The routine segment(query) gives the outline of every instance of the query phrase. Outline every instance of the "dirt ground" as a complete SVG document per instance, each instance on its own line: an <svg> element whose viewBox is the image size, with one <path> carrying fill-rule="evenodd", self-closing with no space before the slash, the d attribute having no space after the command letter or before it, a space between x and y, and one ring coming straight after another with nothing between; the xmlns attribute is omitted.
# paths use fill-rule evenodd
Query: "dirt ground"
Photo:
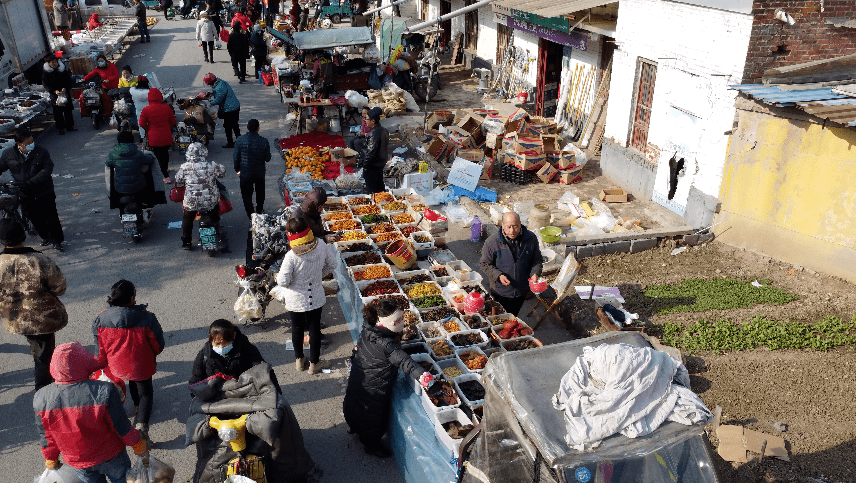
<svg viewBox="0 0 856 483"><path fill-rule="evenodd" d="M835 482L856 481L856 401L853 396L856 392L856 352L853 347L843 347L827 352L762 349L722 354L698 353L687 357L693 388L710 408L723 406L723 422L741 424L758 431L783 437L790 443L791 463L767 458L760 463L732 464L713 454L722 482L809 482L808 477L823 477ZM756 279L769 279L774 286L799 295L799 300L783 305L761 305L741 309L659 315L641 314L653 324L672 322L691 323L701 319L742 321L760 314L774 320L819 321L829 314L849 319L856 313L856 292L853 285L836 278L814 273L759 255L713 242L699 247L692 247L680 255L670 256L672 245L636 254L623 254L586 258L578 282L620 287L626 299L631 292L651 285L680 283L681 279L728 277L750 282ZM572 310L577 311L574 321L575 336L587 336L601 331L591 308L578 301ZM775 422L784 422L789 426L784 434L772 428ZM713 448L719 443L709 426Z"/></svg>

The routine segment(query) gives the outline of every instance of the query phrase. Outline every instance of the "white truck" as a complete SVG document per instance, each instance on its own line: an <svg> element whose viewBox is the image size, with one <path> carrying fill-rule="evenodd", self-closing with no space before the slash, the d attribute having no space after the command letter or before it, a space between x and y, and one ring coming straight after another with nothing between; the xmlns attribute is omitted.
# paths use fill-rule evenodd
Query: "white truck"
<svg viewBox="0 0 856 483"><path fill-rule="evenodd" d="M21 73L25 73L30 82L41 83L40 61L46 57L51 50L50 41L52 34L47 13L43 2L34 0L0 0L0 88L10 87L12 78Z"/></svg>

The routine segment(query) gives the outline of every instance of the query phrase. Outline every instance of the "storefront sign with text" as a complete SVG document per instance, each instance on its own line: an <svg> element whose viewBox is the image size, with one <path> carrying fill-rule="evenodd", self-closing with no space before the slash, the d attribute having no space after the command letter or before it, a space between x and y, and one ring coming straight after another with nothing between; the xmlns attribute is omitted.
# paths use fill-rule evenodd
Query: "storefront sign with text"
<svg viewBox="0 0 856 483"><path fill-rule="evenodd" d="M507 17L507 26L520 30L528 32L545 39L562 45L566 45L578 50L587 51L587 36L583 34L573 33L568 34L556 31L527 21L512 17Z"/></svg>

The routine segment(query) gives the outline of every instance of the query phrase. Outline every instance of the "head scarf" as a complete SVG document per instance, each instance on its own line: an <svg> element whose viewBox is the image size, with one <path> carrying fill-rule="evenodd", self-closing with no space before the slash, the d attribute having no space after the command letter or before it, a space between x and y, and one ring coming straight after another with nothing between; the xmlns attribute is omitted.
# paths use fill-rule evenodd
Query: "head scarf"
<svg viewBox="0 0 856 483"><path fill-rule="evenodd" d="M202 144L198 142L194 142L188 146L185 153L187 161L197 163L205 162L208 155L208 151L206 147Z"/></svg>
<svg viewBox="0 0 856 483"><path fill-rule="evenodd" d="M61 344L55 350L49 367L50 373L57 384L71 384L87 380L92 373L102 368L102 366L94 356L78 342Z"/></svg>
<svg viewBox="0 0 856 483"><path fill-rule="evenodd" d="M287 233L291 250L297 255L300 256L310 252L314 250L318 244L318 240L315 237L310 227L305 230L296 234Z"/></svg>
<svg viewBox="0 0 856 483"><path fill-rule="evenodd" d="M315 187L306 196L300 207L302 212L309 217L315 217L320 215L321 207L327 202L327 196L325 191L321 188Z"/></svg>

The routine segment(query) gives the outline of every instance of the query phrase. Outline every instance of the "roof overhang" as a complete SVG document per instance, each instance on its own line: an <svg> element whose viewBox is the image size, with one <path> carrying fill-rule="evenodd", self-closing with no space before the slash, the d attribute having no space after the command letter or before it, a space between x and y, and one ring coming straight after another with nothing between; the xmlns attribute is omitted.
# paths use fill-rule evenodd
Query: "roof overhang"
<svg viewBox="0 0 856 483"><path fill-rule="evenodd" d="M511 0L499 0L495 3L509 8L520 10L546 18L553 17L558 17L572 13L606 5L612 3L617 3L617 0Z"/></svg>

